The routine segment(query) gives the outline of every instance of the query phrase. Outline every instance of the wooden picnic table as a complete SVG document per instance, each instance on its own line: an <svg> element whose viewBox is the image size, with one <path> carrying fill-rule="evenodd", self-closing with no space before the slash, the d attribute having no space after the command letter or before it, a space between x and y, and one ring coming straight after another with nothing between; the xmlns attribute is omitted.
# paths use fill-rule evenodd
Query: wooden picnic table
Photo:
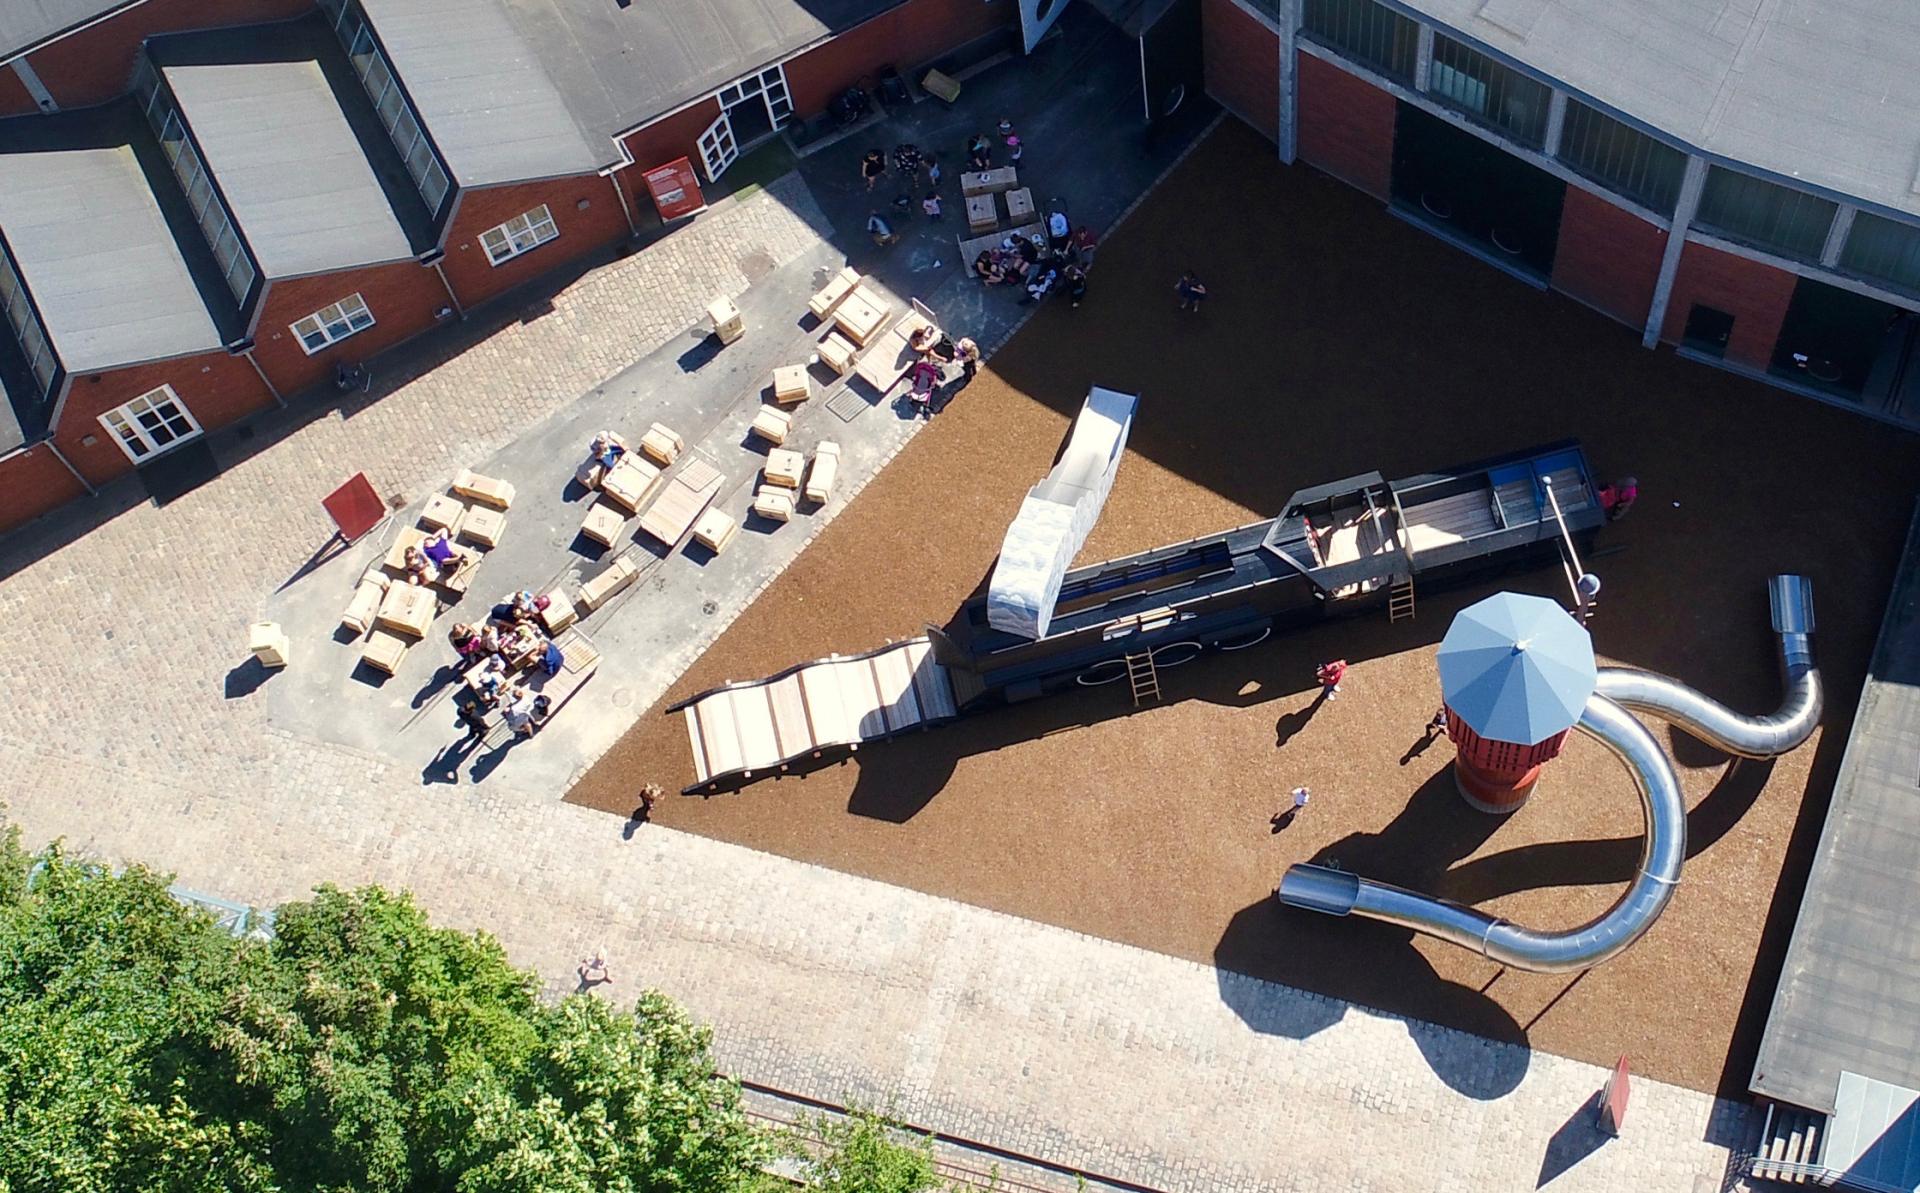
<svg viewBox="0 0 1920 1193"><path fill-rule="evenodd" d="M967 172L960 175L963 196L973 196L1011 190L1018 185L1016 167L1005 166L985 171Z"/></svg>
<svg viewBox="0 0 1920 1193"><path fill-rule="evenodd" d="M890 312L890 306L862 286L844 299L834 313L834 322L839 329L856 344L864 347L881 328Z"/></svg>

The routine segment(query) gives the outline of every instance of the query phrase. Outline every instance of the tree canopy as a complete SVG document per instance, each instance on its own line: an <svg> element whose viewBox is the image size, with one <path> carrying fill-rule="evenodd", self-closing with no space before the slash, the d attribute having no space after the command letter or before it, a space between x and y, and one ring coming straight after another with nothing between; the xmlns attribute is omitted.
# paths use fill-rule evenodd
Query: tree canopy
<svg viewBox="0 0 1920 1193"><path fill-rule="evenodd" d="M0 834L0 1193L255 1193L303 1189L324 1193L732 1193L772 1188L766 1166L785 1153L810 1186L836 1193L918 1193L938 1189L930 1143L871 1113L815 1122L806 1146L756 1125L745 1113L737 1084L714 1075L709 1032L659 993L644 994L631 1012L584 994L546 1003L532 974L513 967L493 937L434 927L408 896L373 887L352 891L321 887L311 899L279 907L271 940L241 939L169 894L166 878L138 866L116 873L68 858L56 847L29 857L13 827Z"/></svg>

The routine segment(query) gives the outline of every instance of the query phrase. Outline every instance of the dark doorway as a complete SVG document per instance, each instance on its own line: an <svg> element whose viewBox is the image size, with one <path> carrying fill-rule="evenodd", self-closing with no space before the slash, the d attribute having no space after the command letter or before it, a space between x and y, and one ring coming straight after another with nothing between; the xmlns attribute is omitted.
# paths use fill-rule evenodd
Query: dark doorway
<svg viewBox="0 0 1920 1193"><path fill-rule="evenodd" d="M1204 92L1200 0L1173 0L1139 34L1146 121L1153 123L1173 117L1190 102L1197 101Z"/></svg>
<svg viewBox="0 0 1920 1193"><path fill-rule="evenodd" d="M1511 265L1544 281L1552 272L1566 184L1496 146L1402 101L1398 105L1391 193L1397 207L1449 236L1468 242L1491 258Z"/></svg>
<svg viewBox="0 0 1920 1193"><path fill-rule="evenodd" d="M762 96L755 94L726 109L736 146L747 146L771 134L774 130L772 119Z"/></svg>
<svg viewBox="0 0 1920 1193"><path fill-rule="evenodd" d="M1698 352L1719 358L1725 356L1734 322L1734 315L1702 304L1695 304L1690 310L1683 334L1683 346Z"/></svg>
<svg viewBox="0 0 1920 1193"><path fill-rule="evenodd" d="M1863 400L1868 379L1884 350L1905 351L1905 337L1888 335L1902 325L1900 309L1889 304L1808 278L1799 279L1776 342L1770 372L1852 401Z"/></svg>

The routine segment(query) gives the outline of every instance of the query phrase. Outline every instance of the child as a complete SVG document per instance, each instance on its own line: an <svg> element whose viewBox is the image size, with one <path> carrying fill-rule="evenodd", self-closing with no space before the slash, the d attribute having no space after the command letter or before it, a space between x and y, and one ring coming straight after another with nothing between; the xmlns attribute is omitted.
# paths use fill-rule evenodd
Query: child
<svg viewBox="0 0 1920 1193"><path fill-rule="evenodd" d="M1021 161L1023 148L1020 138L1016 135L1008 135L1005 142L1009 150L1009 162L1016 165Z"/></svg>
<svg viewBox="0 0 1920 1193"><path fill-rule="evenodd" d="M1065 275L1067 286L1067 294L1071 301L1071 307L1077 309L1086 293L1086 273L1079 265L1068 266Z"/></svg>
<svg viewBox="0 0 1920 1193"><path fill-rule="evenodd" d="M939 194L930 192L922 200L922 208L925 215L929 220L938 221L942 219L942 209Z"/></svg>
<svg viewBox="0 0 1920 1193"><path fill-rule="evenodd" d="M1342 658L1321 665L1316 671L1316 679L1322 685L1324 698L1330 701L1337 698L1342 680L1348 669L1348 663Z"/></svg>
<svg viewBox="0 0 1920 1193"><path fill-rule="evenodd" d="M930 187L937 190L941 182L941 170L936 157L931 154L925 156L925 161Z"/></svg>

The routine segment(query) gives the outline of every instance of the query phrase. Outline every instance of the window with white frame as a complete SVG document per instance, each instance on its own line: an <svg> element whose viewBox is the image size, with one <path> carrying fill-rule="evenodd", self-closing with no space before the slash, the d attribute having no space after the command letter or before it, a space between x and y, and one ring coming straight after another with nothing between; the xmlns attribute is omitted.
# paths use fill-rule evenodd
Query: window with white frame
<svg viewBox="0 0 1920 1193"><path fill-rule="evenodd" d="M169 385L163 386L100 416L99 420L131 460L137 462L178 443L198 436L202 430Z"/></svg>
<svg viewBox="0 0 1920 1193"><path fill-rule="evenodd" d="M558 237L558 231L547 205L543 204L500 225L483 232L480 239L492 265L497 265Z"/></svg>
<svg viewBox="0 0 1920 1193"><path fill-rule="evenodd" d="M375 321L359 293L355 293L312 314L293 323L291 328L307 354L311 355L373 325Z"/></svg>

